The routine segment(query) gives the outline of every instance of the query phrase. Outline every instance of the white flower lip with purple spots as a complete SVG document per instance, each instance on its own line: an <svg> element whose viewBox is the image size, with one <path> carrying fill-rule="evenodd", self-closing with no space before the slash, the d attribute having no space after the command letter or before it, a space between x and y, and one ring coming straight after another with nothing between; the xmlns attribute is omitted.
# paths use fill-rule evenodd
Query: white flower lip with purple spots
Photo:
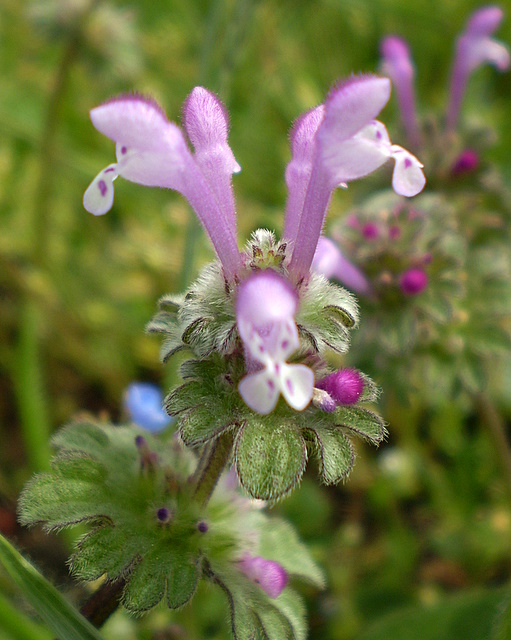
<svg viewBox="0 0 511 640"><path fill-rule="evenodd" d="M297 296L285 279L269 269L254 274L240 286L236 307L238 329L246 350L247 371L260 369L249 373L239 383L238 390L245 403L253 410L264 415L273 411L281 394L289 405L297 411L303 410L311 402L314 385L314 375L311 369L305 365L289 364L286 361L299 346L298 332L294 319L297 307Z"/></svg>

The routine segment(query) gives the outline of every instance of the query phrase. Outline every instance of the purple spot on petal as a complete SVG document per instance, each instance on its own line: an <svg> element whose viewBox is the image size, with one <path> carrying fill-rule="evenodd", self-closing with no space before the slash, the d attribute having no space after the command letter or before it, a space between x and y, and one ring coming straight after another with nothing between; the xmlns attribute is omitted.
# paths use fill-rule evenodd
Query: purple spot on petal
<svg viewBox="0 0 511 640"><path fill-rule="evenodd" d="M288 377L286 380L286 385L288 390L291 395L294 393L294 387L292 382Z"/></svg>
<svg viewBox="0 0 511 640"><path fill-rule="evenodd" d="M283 342L282 340L281 347L284 351L285 350L287 349L289 345L289 341L288 340L284 340Z"/></svg>
<svg viewBox="0 0 511 640"><path fill-rule="evenodd" d="M376 137L379 141L381 139L382 135L380 131L377 131L376 133Z"/></svg>
<svg viewBox="0 0 511 640"><path fill-rule="evenodd" d="M277 362L277 364L275 364L275 372L278 376L280 370L280 366Z"/></svg>
<svg viewBox="0 0 511 640"><path fill-rule="evenodd" d="M275 385L273 381L272 380L268 380L267 383L268 386L271 391L273 391L275 389Z"/></svg>
<svg viewBox="0 0 511 640"><path fill-rule="evenodd" d="M265 351L264 347L263 345L259 345L259 351L260 353L264 353Z"/></svg>
<svg viewBox="0 0 511 640"><path fill-rule="evenodd" d="M98 187L100 191L102 197L104 197L108 191L107 186L104 180L100 180L98 183Z"/></svg>
<svg viewBox="0 0 511 640"><path fill-rule="evenodd" d="M126 146L122 146L121 150L121 154L125 155L127 152L127 148Z"/></svg>
<svg viewBox="0 0 511 640"><path fill-rule="evenodd" d="M409 158L405 158L404 163L404 165L406 169L412 166L412 162Z"/></svg>
<svg viewBox="0 0 511 640"><path fill-rule="evenodd" d="M115 170L115 168L114 167L110 167L104 170L105 175L107 173L114 172Z"/></svg>

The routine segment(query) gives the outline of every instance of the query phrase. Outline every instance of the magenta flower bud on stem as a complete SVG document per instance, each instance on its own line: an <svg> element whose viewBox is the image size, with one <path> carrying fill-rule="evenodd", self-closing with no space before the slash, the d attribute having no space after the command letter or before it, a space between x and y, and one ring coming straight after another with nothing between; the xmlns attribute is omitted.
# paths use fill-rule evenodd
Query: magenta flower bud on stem
<svg viewBox="0 0 511 640"><path fill-rule="evenodd" d="M405 271L400 277L399 282L401 290L406 296L415 296L423 292L426 288L428 284L428 276L424 270L416 268Z"/></svg>
<svg viewBox="0 0 511 640"><path fill-rule="evenodd" d="M495 66L498 70L503 71L508 69L511 61L509 51L505 45L490 37L498 27L503 17L503 11L498 6L486 6L474 12L467 23L465 30L457 39L455 57L451 74L450 97L447 113L446 126L449 131L454 130L457 124L460 109L469 76L473 71L486 62Z"/></svg>
<svg viewBox="0 0 511 640"><path fill-rule="evenodd" d="M459 155L454 164L451 170L451 173L458 176L470 173L474 171L477 167L479 163L479 158L478 153L474 150L470 149L466 149Z"/></svg>
<svg viewBox="0 0 511 640"><path fill-rule="evenodd" d="M419 132L416 114L414 90L414 79L415 71L407 43L403 39L390 35L381 42L381 53L383 60L382 69L384 73L390 77L396 90L401 117L409 142L413 147L417 147L419 143Z"/></svg>
<svg viewBox="0 0 511 640"><path fill-rule="evenodd" d="M364 381L359 371L351 368L345 368L334 372L316 383L316 387L327 392L337 405L348 405L355 404L359 399L362 394L364 387Z"/></svg>
<svg viewBox="0 0 511 640"><path fill-rule="evenodd" d="M277 598L285 588L288 582L288 577L287 573L283 567L275 561L267 560L260 556L254 557L247 554L239 563L240 570L253 582L259 585L264 592L272 598Z"/></svg>

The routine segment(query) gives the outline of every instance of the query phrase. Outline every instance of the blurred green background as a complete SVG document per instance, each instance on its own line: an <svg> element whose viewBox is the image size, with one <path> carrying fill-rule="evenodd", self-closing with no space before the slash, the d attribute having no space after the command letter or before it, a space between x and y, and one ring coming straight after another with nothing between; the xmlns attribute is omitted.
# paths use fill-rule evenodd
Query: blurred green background
<svg viewBox="0 0 511 640"><path fill-rule="evenodd" d="M82 410L119 419L123 389L134 379L150 380L167 387L177 381L177 361L163 369L158 360L159 340L143 334L161 294L182 289L212 257L212 250L180 195L117 180L115 206L107 217L95 218L82 210L81 197L92 178L114 159L114 145L94 130L87 115L90 109L113 95L132 91L152 95L177 122L183 100L197 83L217 92L229 109L231 120L230 144L243 171L234 178L241 243L260 225L280 232L286 196L284 170L289 159L288 132L294 117L321 102L332 83L355 72L376 72L379 64L379 40L389 33L407 38L417 66L417 98L420 114L445 109L454 41L477 2L462 0L230 0L176 1L0 0L0 436L0 527L74 598L83 598L83 590L66 577L66 537L48 538L37 532L22 531L15 522L15 497L32 473L49 465L48 434ZM291 519L328 573L329 589L324 593L306 592L312 638L442 638L437 622L445 617L465 621L466 628L452 626L445 638L479 639L493 628L493 615L503 610L503 588L511 577L511 484L498 469L493 446L475 416L467 416L453 406L441 415L419 416L401 406L388 416L390 439L376 454L359 444L357 467L345 487L321 489L312 473L299 491L276 508ZM192 608L172 617L162 609L137 624L121 613L109 623L105 633L117 638L224 638L226 611L221 595L207 588ZM476 117L492 125L499 136L490 156L511 179L511 76L484 67L471 78L461 119ZM329 220L339 217L364 190L363 185L335 195ZM392 99L380 118L388 124L394 142L400 143L396 105ZM0 571L0 588L13 606L26 610L23 600ZM499 3L508 14L496 37L511 44L511 4ZM377 627L388 613L399 619L405 635ZM511 389L499 401L505 417L511 416ZM406 623L406 608L426 605L423 615L412 611ZM444 615L441 606L455 601Z"/></svg>

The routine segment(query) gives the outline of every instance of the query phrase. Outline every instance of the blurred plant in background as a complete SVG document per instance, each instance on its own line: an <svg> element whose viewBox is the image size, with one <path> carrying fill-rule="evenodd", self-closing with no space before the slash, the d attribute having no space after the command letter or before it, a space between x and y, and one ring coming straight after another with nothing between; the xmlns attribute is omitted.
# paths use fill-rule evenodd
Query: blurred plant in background
<svg viewBox="0 0 511 640"><path fill-rule="evenodd" d="M424 111L446 114L452 41L478 3L426 1L405 5L397 0L318 2L181 2L18 3L5 0L0 4L0 127L0 209L3 217L0 244L0 366L0 421L5 444L0 452L0 525L77 603L89 595L68 580L65 564L71 537L44 537L15 523L15 499L32 470L48 468L47 434L82 409L119 419L121 394L132 379L159 381L158 344L140 331L153 314L154 303L166 290L183 290L209 258L209 250L183 202L163 192L146 192L125 184L105 225L83 217L79 196L98 167L110 162L110 146L90 134L86 113L112 94L136 90L153 95L174 114L193 84L206 84L227 102L232 122L231 145L242 168L236 183L241 238L257 227L275 228L284 206L283 171L288 158L286 131L295 115L319 103L331 82L356 70L374 72L378 65L378 44L384 34L398 34L413 44L421 148L410 146L424 164L429 186L410 208L389 194L376 194L378 177L333 195L332 209L342 212L345 235L336 237L347 260L355 243L364 253L357 272L388 298L383 307L388 323L374 357L360 338L350 358L331 361L332 368L367 367L385 390L381 405L392 436L378 454L359 446L357 464L348 485L325 489L306 473L299 490L271 511L290 520L327 574L327 591L296 585L306 598L312 638L414 638L456 638L507 637L505 605L511 568L509 545L511 522L506 434L511 407L508 347L509 307L506 298L509 259L510 99L508 75L481 68L466 85L463 110L446 136L442 116L423 116ZM226 637L224 596L199 587L192 607L170 614L161 608L137 621L119 610L103 628L104 637L127 638L191 637ZM6 637L53 637L25 615L26 583L20 592L0 570L0 617ZM395 353L395 331L388 304L402 305L401 325L411 331L419 361L409 370ZM365 244L350 222L349 213L384 230L379 237ZM365 298L358 337L371 328L373 297ZM178 381L179 354L167 369L165 387ZM511 42L508 17L498 28L502 43ZM425 386L422 374L424 359L435 363ZM498 447L493 444L490 425L501 426ZM407 404L410 378L420 395ZM391 282L376 281L383 271L391 271ZM386 267L368 259L372 250ZM379 364L397 360L397 368ZM432 246L437 260L427 260Z"/></svg>

